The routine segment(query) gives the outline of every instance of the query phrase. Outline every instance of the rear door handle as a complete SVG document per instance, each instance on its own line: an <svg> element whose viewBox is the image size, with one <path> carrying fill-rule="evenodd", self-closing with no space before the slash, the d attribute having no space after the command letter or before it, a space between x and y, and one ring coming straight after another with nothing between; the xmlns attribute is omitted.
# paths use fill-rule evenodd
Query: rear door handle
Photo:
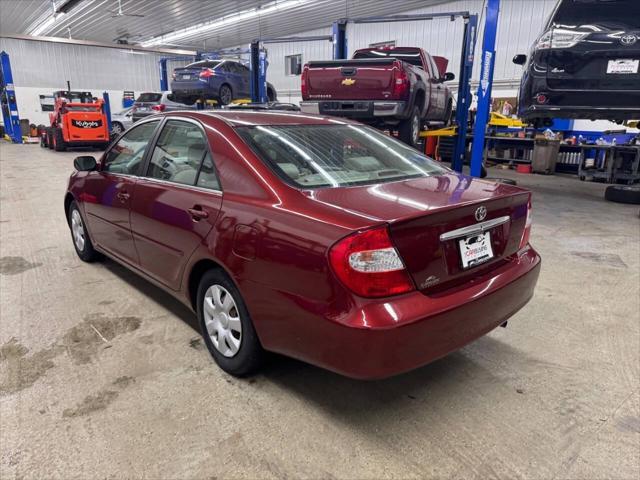
<svg viewBox="0 0 640 480"><path fill-rule="evenodd" d="M121 200L121 201L125 201L129 199L130 197L130 195L125 191L117 193L117 198Z"/></svg>
<svg viewBox="0 0 640 480"><path fill-rule="evenodd" d="M209 217L209 213L207 211L203 210L201 206L200 205L196 205L192 208L188 209L189 214L191 215L194 221L199 221L200 219L204 219Z"/></svg>

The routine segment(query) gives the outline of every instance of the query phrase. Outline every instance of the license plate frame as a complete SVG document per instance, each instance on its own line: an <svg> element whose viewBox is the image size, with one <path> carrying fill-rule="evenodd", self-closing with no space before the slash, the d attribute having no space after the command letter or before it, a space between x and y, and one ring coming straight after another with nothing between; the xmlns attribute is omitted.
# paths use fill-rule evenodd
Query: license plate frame
<svg viewBox="0 0 640 480"><path fill-rule="evenodd" d="M463 269L466 270L487 262L495 257L491 243L491 234L489 230L478 234L474 234L458 240L460 257Z"/></svg>
<svg viewBox="0 0 640 480"><path fill-rule="evenodd" d="M640 60L636 59L611 59L613 60L608 60L607 65L606 73L610 75L630 75L637 74L639 70L640 64Z"/></svg>

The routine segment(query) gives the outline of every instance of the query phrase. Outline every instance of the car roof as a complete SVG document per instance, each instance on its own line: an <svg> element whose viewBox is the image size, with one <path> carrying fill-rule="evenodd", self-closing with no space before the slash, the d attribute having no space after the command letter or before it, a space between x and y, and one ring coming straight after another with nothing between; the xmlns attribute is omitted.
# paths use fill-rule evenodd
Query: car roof
<svg viewBox="0 0 640 480"><path fill-rule="evenodd" d="M186 111L180 113L195 117L204 122L214 119L218 119L233 127L242 126L273 125L325 125L348 124L356 123L348 120L339 119L290 111L260 111L219 110L215 111Z"/></svg>

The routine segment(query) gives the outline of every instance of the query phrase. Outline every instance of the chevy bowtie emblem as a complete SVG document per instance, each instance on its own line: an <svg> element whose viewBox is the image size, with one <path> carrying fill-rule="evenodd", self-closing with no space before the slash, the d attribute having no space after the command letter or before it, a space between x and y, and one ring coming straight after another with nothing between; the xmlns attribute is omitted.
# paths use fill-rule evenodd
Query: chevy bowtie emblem
<svg viewBox="0 0 640 480"><path fill-rule="evenodd" d="M346 86L350 86L354 84L355 84L356 80L355 80L351 78L346 78L342 80L341 84Z"/></svg>

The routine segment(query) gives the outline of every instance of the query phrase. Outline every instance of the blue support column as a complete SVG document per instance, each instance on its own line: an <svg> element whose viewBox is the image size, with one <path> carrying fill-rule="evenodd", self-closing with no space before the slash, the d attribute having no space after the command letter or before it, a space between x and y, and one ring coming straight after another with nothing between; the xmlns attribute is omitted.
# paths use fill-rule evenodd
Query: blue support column
<svg viewBox="0 0 640 480"><path fill-rule="evenodd" d="M0 96L3 121L5 132L11 139L15 143L22 143L22 134L20 126L20 120L18 112L17 103L13 81L9 55L3 51L0 54Z"/></svg>
<svg viewBox="0 0 640 480"><path fill-rule="evenodd" d="M267 67L266 52L261 47L261 42L257 40L250 44L250 68L251 72L250 83L250 91L252 103L253 102L263 103L267 101L266 74Z"/></svg>
<svg viewBox="0 0 640 480"><path fill-rule="evenodd" d="M104 111L106 116L107 122L107 126L109 134L111 133L112 127L111 117L110 100L108 92L103 92L104 107Z"/></svg>
<svg viewBox="0 0 640 480"><path fill-rule="evenodd" d="M342 19L333 23L332 27L333 45L333 60L346 59L347 57L347 42L346 35L347 19Z"/></svg>
<svg viewBox="0 0 640 480"><path fill-rule="evenodd" d="M493 76L495 60L495 47L499 13L500 0L488 0L486 12L486 18L484 32L481 71L478 92L478 103L472 148L471 165L471 175L475 177L481 177L486 127L489 117L491 105L491 96Z"/></svg>
<svg viewBox="0 0 640 480"><path fill-rule="evenodd" d="M167 64L168 58L161 58L159 61L160 88L162 92L169 90L167 70Z"/></svg>
<svg viewBox="0 0 640 480"><path fill-rule="evenodd" d="M456 115L457 133L452 160L452 168L461 173L466 154L466 144L468 113L472 99L470 84L472 74L477 33L477 15L470 15L465 20L465 26L463 40L463 46L460 65L456 110Z"/></svg>

